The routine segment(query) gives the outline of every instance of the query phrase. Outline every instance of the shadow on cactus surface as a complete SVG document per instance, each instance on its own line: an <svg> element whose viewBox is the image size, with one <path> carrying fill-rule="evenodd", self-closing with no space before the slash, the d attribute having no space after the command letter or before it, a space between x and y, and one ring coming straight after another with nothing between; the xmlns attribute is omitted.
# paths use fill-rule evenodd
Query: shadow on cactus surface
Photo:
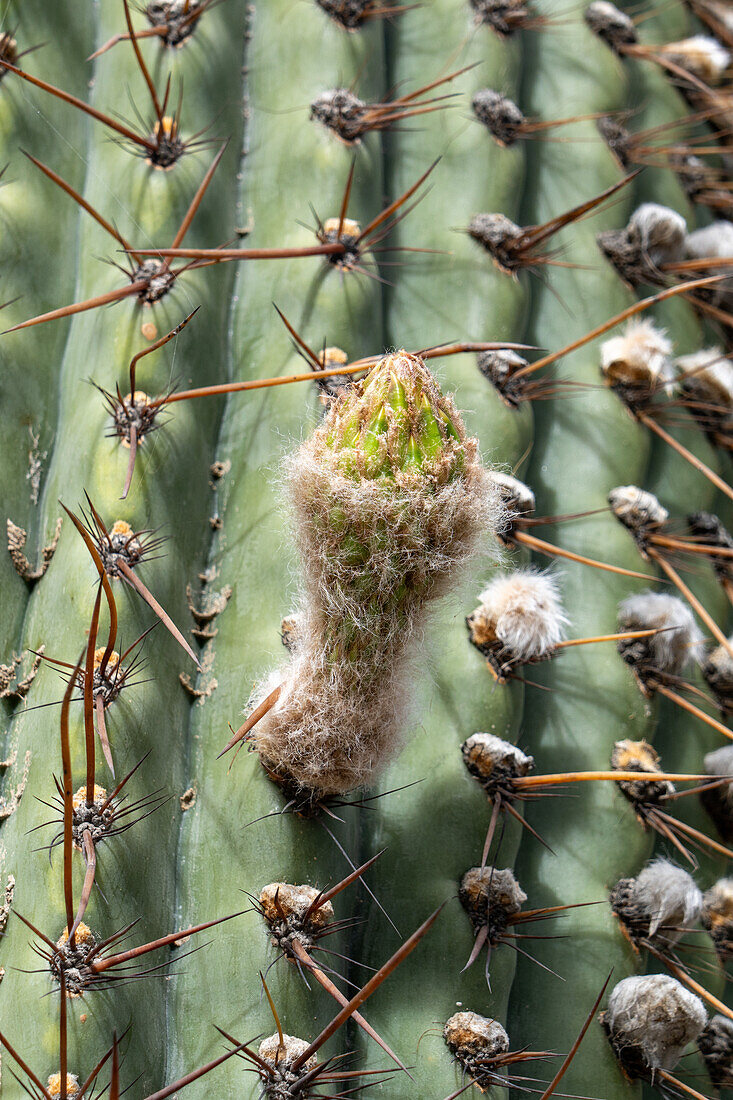
<svg viewBox="0 0 733 1100"><path fill-rule="evenodd" d="M727 975L733 944L733 699L731 442L733 438L733 9L728 1L376 0L7 0L0 8L1 413L6 551L0 561L0 1098L223 1097L269 1100L369 1096L449 1100L459 1097L711 1098L733 1088L733 1011Z"/></svg>

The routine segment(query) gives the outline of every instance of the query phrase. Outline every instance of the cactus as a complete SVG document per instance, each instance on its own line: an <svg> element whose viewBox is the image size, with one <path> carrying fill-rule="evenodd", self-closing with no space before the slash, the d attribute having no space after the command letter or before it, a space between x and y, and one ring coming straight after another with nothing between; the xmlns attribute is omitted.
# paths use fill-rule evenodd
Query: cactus
<svg viewBox="0 0 733 1100"><path fill-rule="evenodd" d="M729 223L707 230L712 217L728 217L730 17L718 0L619 8L604 2L560 13L548 0L433 0L425 6L378 0L156 0L140 7L116 0L82 11L30 1L6 11L0 31L0 208L4 215L3 476L8 552L2 560L0 827L0 1096L206 1096L347 1096L363 1088L391 1099L558 1089L619 1100L650 1090L696 1097L733 1081L733 1046L724 968L729 949L730 738L730 352Z"/></svg>

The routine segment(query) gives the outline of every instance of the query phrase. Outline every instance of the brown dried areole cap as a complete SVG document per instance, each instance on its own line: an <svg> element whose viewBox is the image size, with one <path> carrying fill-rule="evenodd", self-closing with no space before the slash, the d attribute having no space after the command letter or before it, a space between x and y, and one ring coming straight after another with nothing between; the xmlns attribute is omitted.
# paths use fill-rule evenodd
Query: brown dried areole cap
<svg viewBox="0 0 733 1100"><path fill-rule="evenodd" d="M733 841L733 780L714 787L702 788L699 795L701 803L712 820L721 838L727 842ZM713 778L721 776L733 776L733 745L729 744L704 755L704 771ZM729 665L733 666L733 661L725 650Z"/></svg>
<svg viewBox="0 0 733 1100"><path fill-rule="evenodd" d="M507 929L510 919L518 914L527 897L510 869L500 869L490 866L472 868L462 876L459 891L459 898L471 921L475 932L487 927L489 945L496 945Z"/></svg>
<svg viewBox="0 0 733 1100"><path fill-rule="evenodd" d="M274 882L265 886L260 892L259 901L261 912L271 934L273 943L289 954L290 941L297 940L308 950L334 917L334 910L330 901L317 905L322 892L309 885L294 885L282 882Z"/></svg>
<svg viewBox="0 0 733 1100"><path fill-rule="evenodd" d="M713 1085L718 1089L733 1087L733 1021L719 1014L709 1020L698 1039L698 1047Z"/></svg>
<svg viewBox="0 0 733 1100"><path fill-rule="evenodd" d="M463 1070L468 1073L480 1088L486 1088L495 1083L495 1076L491 1071L491 1065L494 1060L500 1059L509 1052L510 1040L505 1030L498 1021L470 1011L461 1011L453 1015L444 1025L443 1034L444 1039L451 1052Z"/></svg>
<svg viewBox="0 0 733 1100"><path fill-rule="evenodd" d="M701 920L704 927L710 934L719 958L725 965L733 956L733 878L721 878L704 893Z"/></svg>
<svg viewBox="0 0 733 1100"><path fill-rule="evenodd" d="M492 734L484 732L476 732L462 744L461 749L465 765L470 774L477 780L491 799L497 794L510 799L515 796L511 788L511 780L525 776L535 769L534 758L526 754L516 746Z"/></svg>
<svg viewBox="0 0 733 1100"><path fill-rule="evenodd" d="M642 780L643 773L659 773L661 769L659 755L649 743L644 740L636 741L625 739L615 743L611 756L611 766L613 770L627 772L640 772L640 781L619 781L618 786L643 821L643 808L651 804L657 804L675 792L675 787L670 780Z"/></svg>

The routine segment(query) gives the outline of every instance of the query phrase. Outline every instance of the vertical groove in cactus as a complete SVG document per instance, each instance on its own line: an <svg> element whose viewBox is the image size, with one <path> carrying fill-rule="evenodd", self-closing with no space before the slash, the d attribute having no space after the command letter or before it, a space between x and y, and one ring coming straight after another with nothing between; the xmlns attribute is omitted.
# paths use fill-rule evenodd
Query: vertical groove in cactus
<svg viewBox="0 0 733 1100"><path fill-rule="evenodd" d="M368 1093L434 1100L545 1089L559 1062L460 1063L443 1028L455 1013L476 1012L501 1051L569 1051L588 1012L588 1029L566 1077L546 1092L624 1099L667 1089L664 1080L625 1079L597 1012L621 1002L612 984L664 968L644 947L637 953L609 904L609 891L660 854L682 863L684 853L642 826L616 783L597 780L516 799L526 829L470 775L460 746L474 734L494 735L533 755L537 774L608 768L615 741L652 739L666 771L697 773L722 733L661 698L644 696L614 642L556 649L557 638L614 633L619 603L633 592L675 590L606 506L609 490L634 484L657 495L676 533L693 507L714 510L731 527L731 501L625 408L600 371L602 345L618 328L560 359L516 408L500 397L473 351L432 358L436 344L526 340L529 362L582 336L649 290L626 287L595 241L599 231L621 228L640 202L667 203L690 229L711 222L662 158L629 181L599 135L596 116L635 106L634 133L687 116L680 69L649 60L644 49L700 31L691 9L717 2L625 4L614 54L577 11L544 1L436 0L418 6L382 0L159 0L136 9L116 0L81 8L11 0L2 26L17 37L21 66L91 105L91 117L0 67L0 184L3 327L131 285L122 268L160 267L155 248L239 246L241 253L170 259L180 278L153 306L125 294L113 304L0 335L4 515L18 550L0 564L0 730L0 1096L26 1096L8 1039L39 1076L45 1100L59 1094L59 994L20 914L55 942L66 922L61 843L40 851L60 828L53 783L61 768L60 697L90 630L98 570L69 516L52 553L59 504L166 539L134 568L200 658L199 668L160 621L141 647L146 663L105 714L117 781L138 762L128 796L163 801L129 830L98 845L96 879L84 922L105 938L134 922L123 947L235 913L237 918L137 961L145 974L67 999L69 1071L82 1079L117 1039L121 1047L87 1097L234 1096L264 1100ZM496 679L466 628L480 593L494 577L530 565L555 579L565 615L542 654ZM571 517L524 529L572 552L650 574L649 582L545 557L499 538L480 463L528 482L540 517ZM349 375L164 403L131 463L107 404L209 385L284 378L370 356L378 366ZM290 1050L303 1050L432 912L436 920L416 948L314 1056L338 1072L380 1072L291 1088L281 1083ZM463 874L480 866L485 839L487 872L507 911L580 903L549 923L514 926L487 951ZM730 336L680 297L655 307L647 318L665 328L678 356ZM726 482L731 462L680 407L657 421ZM502 146L470 109L480 88L512 97L524 121ZM113 576L121 651L154 622L153 611L128 584ZM681 574L727 635L729 603L703 555ZM727 998L724 977L698 927L678 954L714 997ZM617 185L609 202L530 249L528 230ZM368 869L293 933L272 926L365 863ZM72 790L84 785L84 727L80 691L70 702ZM163 169L147 162L144 144L179 125L186 152ZM19 152L21 147L63 178L115 228L112 235ZM703 890L728 870L722 849L700 852L694 878ZM265 1063L235 1057L184 1086L179 1080L243 1041L256 1050ZM672 804L679 821L717 837L696 795ZM709 1094L692 1041L677 1073L690 1089ZM147 134L134 149L102 125L97 110ZM162 107L158 120L128 32L131 21ZM327 241L332 253L256 260L249 249L308 250ZM40 648L65 669L37 657L29 685L4 691L14 658L20 681ZM183 238L178 229L208 169L217 167ZM131 358L182 325L170 342L139 361L134 387L127 376ZM468 226L507 224L503 251ZM108 790L115 783L98 740L95 779ZM85 861L72 852L73 910L80 896ZM349 114L349 133L325 125L337 103ZM644 277L666 282L676 277L640 256ZM691 1036L704 1011L686 994ZM100 593L99 646L107 637L108 611ZM660 1066L680 1052L668 1041Z"/></svg>

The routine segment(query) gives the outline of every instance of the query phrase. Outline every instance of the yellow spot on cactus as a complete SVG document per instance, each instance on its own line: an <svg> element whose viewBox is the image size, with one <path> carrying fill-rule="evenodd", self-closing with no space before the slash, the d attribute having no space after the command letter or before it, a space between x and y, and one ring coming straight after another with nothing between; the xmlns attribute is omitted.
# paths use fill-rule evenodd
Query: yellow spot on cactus
<svg viewBox="0 0 733 1100"><path fill-rule="evenodd" d="M132 536L134 532L130 524L125 521L117 520L113 525L109 533L111 537L118 535L128 537Z"/></svg>
<svg viewBox="0 0 733 1100"><path fill-rule="evenodd" d="M113 650L110 655L107 663L107 667L106 671L111 672L116 668L120 660L120 654ZM106 651L105 647L98 647L94 653L94 671L98 670L101 664Z"/></svg>
<svg viewBox="0 0 733 1100"><path fill-rule="evenodd" d="M152 342L157 338L158 332L156 325L152 322L147 322L142 324L141 329L141 334L147 341Z"/></svg>
<svg viewBox="0 0 733 1100"><path fill-rule="evenodd" d="M47 1090L50 1096L55 1097L59 1096L61 1092L61 1073L56 1073L49 1076L47 1084ZM78 1095L80 1091L80 1087L77 1075L67 1073L66 1078L66 1089L68 1097L73 1097Z"/></svg>
<svg viewBox="0 0 733 1100"><path fill-rule="evenodd" d="M78 810L86 800L87 786L79 787L77 792L73 795L72 802L74 810ZM98 805L106 801L108 791L104 788L95 784L93 794L93 801Z"/></svg>
<svg viewBox="0 0 733 1100"><path fill-rule="evenodd" d="M348 357L345 351L338 347L326 347L318 357L323 369L346 365L348 361Z"/></svg>
<svg viewBox="0 0 733 1100"><path fill-rule="evenodd" d="M93 932L84 922L80 922L75 933L75 942L79 944L90 945L94 945L95 939ZM68 942L68 929L65 929L56 944L57 948L61 948Z"/></svg>
<svg viewBox="0 0 733 1100"><path fill-rule="evenodd" d="M345 218L342 223L341 232L341 237L358 237L361 232L361 228L358 222L354 220ZM323 230L326 236L332 235L335 237L338 232L340 222L340 218L329 218L324 221Z"/></svg>

